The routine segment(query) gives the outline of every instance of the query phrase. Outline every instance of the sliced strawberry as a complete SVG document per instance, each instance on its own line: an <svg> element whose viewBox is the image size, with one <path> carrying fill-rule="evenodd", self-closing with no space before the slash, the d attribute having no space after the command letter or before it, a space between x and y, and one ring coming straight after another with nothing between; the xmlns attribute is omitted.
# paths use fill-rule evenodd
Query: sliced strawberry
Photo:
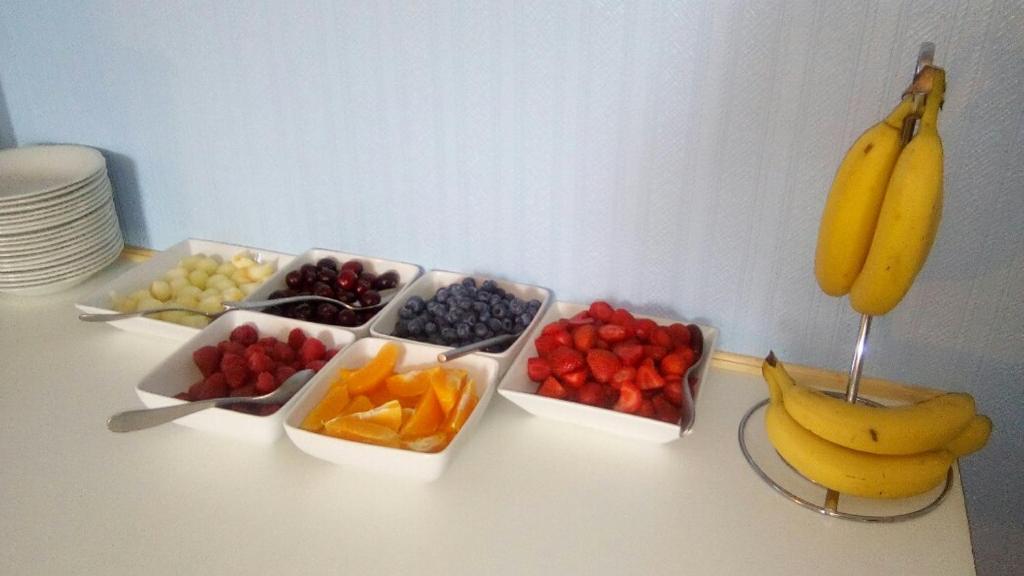
<svg viewBox="0 0 1024 576"><path fill-rule="evenodd" d="M607 324L598 328L598 337L603 340L610 343L616 343L627 339L627 329L620 325L611 324Z"/></svg>
<svg viewBox="0 0 1024 576"><path fill-rule="evenodd" d="M615 310L608 322L612 324L624 327L631 326L635 320L634 316L627 310L623 308L620 308Z"/></svg>
<svg viewBox="0 0 1024 576"><path fill-rule="evenodd" d="M621 360L612 352L605 350L594 349L587 353L586 361L589 368L594 377L598 382L605 383L610 381L612 377L622 366Z"/></svg>
<svg viewBox="0 0 1024 576"><path fill-rule="evenodd" d="M687 346L691 339L691 335L685 324L679 323L674 323L667 327L667 330L672 339L675 346L678 347Z"/></svg>
<svg viewBox="0 0 1024 576"><path fill-rule="evenodd" d="M613 351L622 361L627 366L634 366L640 363L645 354L644 347L638 344L630 344L622 343L613 347Z"/></svg>
<svg viewBox="0 0 1024 576"><path fill-rule="evenodd" d="M643 401L643 397L641 392L636 386L625 384L620 388L618 399L614 406L614 410L629 413L634 413L639 410Z"/></svg>
<svg viewBox="0 0 1024 576"><path fill-rule="evenodd" d="M567 397L567 392L558 380L553 377L549 377L538 387L537 394L544 396L561 399Z"/></svg>
<svg viewBox="0 0 1024 576"><path fill-rule="evenodd" d="M577 389L584 385L587 380L588 375L586 370L578 370L566 373L559 376L560 381L566 386Z"/></svg>
<svg viewBox="0 0 1024 576"><path fill-rule="evenodd" d="M589 311L584 310L569 318L568 323L569 329L584 325L590 325L595 323L595 319L590 316Z"/></svg>
<svg viewBox="0 0 1024 576"><path fill-rule="evenodd" d="M589 381L584 384L577 392L577 401L581 403L596 406L604 405L605 399L604 387L597 382Z"/></svg>
<svg viewBox="0 0 1024 576"><path fill-rule="evenodd" d="M654 331L659 326L652 320L644 318L646 319L638 319L633 322L632 327L636 336L640 341L645 342L649 341Z"/></svg>
<svg viewBox="0 0 1024 576"><path fill-rule="evenodd" d="M561 319L550 323L544 326L541 333L543 335L548 335L557 332L566 330L567 320Z"/></svg>
<svg viewBox="0 0 1024 576"><path fill-rule="evenodd" d="M680 353L671 353L664 356L660 361L659 366L661 373L666 376L671 375L676 375L680 376L684 374L688 366Z"/></svg>
<svg viewBox="0 0 1024 576"><path fill-rule="evenodd" d="M556 331L551 334L556 342L559 346L573 346L573 338L567 329L561 329L563 330Z"/></svg>
<svg viewBox="0 0 1024 576"><path fill-rule="evenodd" d="M610 386L614 389L620 389L622 385L626 384L635 385L636 369L629 366L625 366L621 368L614 374L609 382Z"/></svg>
<svg viewBox="0 0 1024 576"><path fill-rule="evenodd" d="M668 354L668 350L666 347L657 345L648 345L644 347L644 353L647 358L650 358L656 361L661 360L664 356Z"/></svg>
<svg viewBox="0 0 1024 576"><path fill-rule="evenodd" d="M615 310L606 302L602 301L595 301L590 305L589 310L590 316L602 322L608 322L611 318Z"/></svg>
<svg viewBox="0 0 1024 576"><path fill-rule="evenodd" d="M546 334L537 338L534 343L537 353L542 357L547 357L558 345L553 336Z"/></svg>
<svg viewBox="0 0 1024 576"><path fill-rule="evenodd" d="M657 327L651 335L651 342L656 345L668 348L672 346L673 342L672 338L666 329L662 327Z"/></svg>
<svg viewBox="0 0 1024 576"><path fill-rule="evenodd" d="M653 418L656 417L656 412L653 404L651 400L647 398L644 398L641 403L641 405L637 412L636 411L637 415L649 418Z"/></svg>
<svg viewBox="0 0 1024 576"><path fill-rule="evenodd" d="M551 368L549 364L545 359L538 357L532 357L527 360L527 374L531 381L538 382L542 382L550 376L551 372Z"/></svg>
<svg viewBox="0 0 1024 576"><path fill-rule="evenodd" d="M643 390L650 390L664 387L665 381L655 367L652 359L648 358L637 368L636 385Z"/></svg>
<svg viewBox="0 0 1024 576"><path fill-rule="evenodd" d="M666 383L663 389L663 394L665 398L677 406L681 406L683 402L682 381L680 377L676 376L666 376L665 380Z"/></svg>
<svg viewBox="0 0 1024 576"><path fill-rule="evenodd" d="M691 366L697 361L698 357L697 353L693 349L688 347L684 347L676 350L675 352L682 358L685 364L687 369Z"/></svg>
<svg viewBox="0 0 1024 576"><path fill-rule="evenodd" d="M592 348L597 340L597 330L594 325L590 324L578 326L572 333L574 347L578 350L585 353Z"/></svg>
<svg viewBox="0 0 1024 576"><path fill-rule="evenodd" d="M551 351L548 360L553 374L558 376L584 368L584 358L582 354L576 350L568 346L560 346Z"/></svg>
<svg viewBox="0 0 1024 576"><path fill-rule="evenodd" d="M597 338L593 346L593 348L606 350L610 349L609 343L599 338Z"/></svg>
<svg viewBox="0 0 1024 576"><path fill-rule="evenodd" d="M674 424L679 422L681 413L679 407L671 403L661 395L656 395L652 401L656 417L665 422Z"/></svg>

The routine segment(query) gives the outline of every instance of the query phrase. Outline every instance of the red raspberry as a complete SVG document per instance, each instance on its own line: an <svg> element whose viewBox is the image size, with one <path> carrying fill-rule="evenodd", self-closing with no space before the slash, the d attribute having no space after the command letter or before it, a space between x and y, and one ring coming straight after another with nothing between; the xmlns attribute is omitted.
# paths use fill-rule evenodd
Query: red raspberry
<svg viewBox="0 0 1024 576"><path fill-rule="evenodd" d="M322 360L315 360L306 364L304 368L312 370L317 373L327 363Z"/></svg>
<svg viewBox="0 0 1024 576"><path fill-rule="evenodd" d="M325 363L329 361L339 352L339 348L331 348L326 351L323 359Z"/></svg>
<svg viewBox="0 0 1024 576"><path fill-rule="evenodd" d="M244 346L248 346L254 344L258 341L258 334L256 328L251 325L248 324L239 326L232 330L229 339Z"/></svg>
<svg viewBox="0 0 1024 576"><path fill-rule="evenodd" d="M294 350L298 352L307 338L303 330L299 328L294 328L289 332L288 339L288 345Z"/></svg>
<svg viewBox="0 0 1024 576"><path fill-rule="evenodd" d="M226 379L227 385L231 388L236 388L245 384L249 373L247 361L241 355L226 353L221 362L221 369Z"/></svg>
<svg viewBox="0 0 1024 576"><path fill-rule="evenodd" d="M319 339L313 338L308 338L303 343L299 351L299 357L305 365L315 360L321 360L327 351L324 345Z"/></svg>
<svg viewBox="0 0 1024 576"><path fill-rule="evenodd" d="M272 349L279 341L275 337L271 336L266 337L262 338L258 341L258 344L266 349Z"/></svg>
<svg viewBox="0 0 1024 576"><path fill-rule="evenodd" d="M252 396L257 395L254 386L250 385L246 385L231 390L229 394L231 397Z"/></svg>
<svg viewBox="0 0 1024 576"><path fill-rule="evenodd" d="M253 373L270 372L276 368L276 363L268 356L261 351L248 356L248 367Z"/></svg>
<svg viewBox="0 0 1024 576"><path fill-rule="evenodd" d="M295 351L286 343L282 342L278 342L273 348L267 351L267 353L270 357L279 362L289 363L295 359Z"/></svg>
<svg viewBox="0 0 1024 576"><path fill-rule="evenodd" d="M217 370L221 360L221 353L219 349L213 346L205 346L194 351L192 357L194 362L205 378Z"/></svg>
<svg viewBox="0 0 1024 576"><path fill-rule="evenodd" d="M246 347L236 342L228 340L218 342L217 348L223 353L232 353L240 355L244 355Z"/></svg>
<svg viewBox="0 0 1024 576"><path fill-rule="evenodd" d="M273 375L269 372L260 372L257 377L255 387L258 394L267 394L277 389L278 385Z"/></svg>
<svg viewBox="0 0 1024 576"><path fill-rule="evenodd" d="M181 400L188 401L192 401L190 394L186 391L175 395L174 398Z"/></svg>
<svg viewBox="0 0 1024 576"><path fill-rule="evenodd" d="M189 394L197 400L204 400L214 398L226 397L228 393L228 389L222 373L214 373L205 380L194 385Z"/></svg>
<svg viewBox="0 0 1024 576"><path fill-rule="evenodd" d="M275 377L275 381L280 384L296 373L296 369L286 365L279 365L276 369L274 373Z"/></svg>

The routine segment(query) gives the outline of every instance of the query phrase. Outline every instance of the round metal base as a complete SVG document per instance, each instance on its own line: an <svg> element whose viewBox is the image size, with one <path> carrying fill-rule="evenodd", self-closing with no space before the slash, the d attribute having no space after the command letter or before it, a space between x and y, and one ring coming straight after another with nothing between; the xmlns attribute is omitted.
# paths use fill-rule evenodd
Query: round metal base
<svg viewBox="0 0 1024 576"><path fill-rule="evenodd" d="M749 425L752 419L760 423L762 419L752 417L768 405L769 400L765 399L748 410L740 421L738 432L739 445L744 456L757 475L774 490L789 500L803 507L826 516L848 520L873 523L895 522L919 517L936 508L946 496L952 486L954 475L953 466L948 472L944 485L921 495L902 499L884 500L862 498L848 495L840 495L838 506L834 509L825 506L827 489L802 476L779 456L768 440L763 425Z"/></svg>

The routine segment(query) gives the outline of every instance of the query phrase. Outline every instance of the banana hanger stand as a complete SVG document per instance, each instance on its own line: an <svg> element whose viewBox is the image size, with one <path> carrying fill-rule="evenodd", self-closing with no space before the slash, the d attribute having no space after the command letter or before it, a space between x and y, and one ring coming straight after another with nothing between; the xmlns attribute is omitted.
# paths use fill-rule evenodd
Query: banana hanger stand
<svg viewBox="0 0 1024 576"><path fill-rule="evenodd" d="M948 471L944 485L920 496L894 500L873 500L841 495L835 491L826 489L805 478L789 466L775 451L758 426L748 426L752 416L768 404L767 399L752 407L741 420L738 433L740 446L745 458L760 478L789 500L804 507L830 517L865 522L894 522L918 517L936 508L949 492L953 479L953 468ZM859 402L874 405L871 401L858 397L859 387L872 317L866 314L861 317L844 399L851 403ZM933 63L935 48L934 44L927 42L921 45L911 85L903 96L913 98L916 112L920 110L930 89L929 83L923 80L922 70ZM904 121L900 144L905 145L913 138L917 123L917 115L912 115Z"/></svg>

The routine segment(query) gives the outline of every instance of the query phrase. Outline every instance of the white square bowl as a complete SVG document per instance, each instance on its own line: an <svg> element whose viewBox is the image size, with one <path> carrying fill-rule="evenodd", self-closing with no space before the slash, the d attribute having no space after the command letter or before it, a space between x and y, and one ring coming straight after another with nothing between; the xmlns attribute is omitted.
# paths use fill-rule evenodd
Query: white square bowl
<svg viewBox="0 0 1024 576"><path fill-rule="evenodd" d="M170 356L142 379L136 388L137 395L147 407L159 407L186 403L173 396L188 390L189 386L203 376L192 360L193 351L208 345L216 346L218 342L228 339L233 329L246 323L256 327L261 338L271 336L286 342L290 331L295 328L301 328L307 336L319 338L328 349L348 347L356 338L351 332L338 327L327 326L248 311L234 310L220 317L183 344ZM211 408L175 420L176 424L258 443L271 443L283 434L282 424L289 407L297 401L301 391L273 414L262 416L248 414L224 408Z"/></svg>
<svg viewBox="0 0 1024 576"><path fill-rule="evenodd" d="M660 420L536 394L539 384L530 380L527 374L527 359L537 355L532 343L545 325L563 318L569 318L589 307L571 303L555 302L548 310L541 322L528 336L529 346L525 347L505 374L498 391L502 396L536 416L574 424L618 435L655 443L668 443L681 437L680 425L667 423ZM703 348L701 358L689 374L691 379L696 379L693 385L693 412L696 420L699 391L705 381L717 340L718 330L710 326L698 325L703 335ZM684 320L635 315L637 319L648 318L663 326Z"/></svg>
<svg viewBox="0 0 1024 576"><path fill-rule="evenodd" d="M422 274L422 268L417 265L403 262L322 249L310 249L291 260L287 265L279 267L277 272L273 275L251 295L251 300L266 300L273 291L286 289L285 278L289 272L300 269L304 264L314 264L319 260L326 257L332 257L338 260L339 267L349 260L358 260L363 263L365 270L378 274L393 270L399 274L398 290L387 304L368 321L358 326L344 328L354 333L359 338L367 336L370 332L370 325L401 298L408 287Z"/></svg>
<svg viewBox="0 0 1024 576"><path fill-rule="evenodd" d="M445 449L435 453L425 453L352 441L304 430L300 426L304 418L322 399L330 388L335 375L339 369L353 369L363 366L374 357L383 345L395 340L364 337L339 353L311 380L296 403L287 410L284 427L287 435L297 448L315 457L334 463L424 481L432 481L441 476L454 456L468 440L484 413L495 391L498 378L498 363L494 359L471 355L445 363L446 367L465 369L475 385L479 400L471 415ZM394 371L400 372L436 364L436 348L413 342L396 342L402 349Z"/></svg>
<svg viewBox="0 0 1024 576"><path fill-rule="evenodd" d="M148 260L135 266L121 275L104 288L90 295L75 306L84 313L116 313L111 301L112 294L127 295L138 290L148 289L152 281L164 278L165 273L176 266L181 259L196 254L216 255L228 260L238 252L249 251L257 262L275 261L279 269L288 264L294 257L290 255L252 247L196 239L187 239L155 255ZM147 334L184 341L196 335L199 329L144 316L140 316L107 323L113 326L131 332ZM255 299L251 294L245 300Z"/></svg>
<svg viewBox="0 0 1024 576"><path fill-rule="evenodd" d="M528 340L528 335L539 323L551 299L551 293L548 289L532 285L511 282L495 278L472 275L448 271L432 270L422 276L400 295L401 301L392 303L383 313L377 315L370 328L371 336L421 344L433 348L436 353L451 348L399 337L392 335L399 318L399 312L405 301L416 294L426 300L434 296L438 289L445 287L469 277L474 278L479 286L484 280L492 280L501 288L526 301L536 299L540 301L541 305L531 323L515 341L502 353L477 352L473 354L494 359L499 363L500 376L509 366Z"/></svg>

